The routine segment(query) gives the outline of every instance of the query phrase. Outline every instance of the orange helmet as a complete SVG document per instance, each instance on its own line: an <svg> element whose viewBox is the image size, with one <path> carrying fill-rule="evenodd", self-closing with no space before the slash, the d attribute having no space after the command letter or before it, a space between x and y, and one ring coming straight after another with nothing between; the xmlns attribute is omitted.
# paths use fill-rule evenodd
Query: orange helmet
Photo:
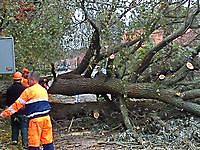
<svg viewBox="0 0 200 150"><path fill-rule="evenodd" d="M13 76L13 80L18 80L22 79L22 73L18 71L14 73Z"/></svg>
<svg viewBox="0 0 200 150"><path fill-rule="evenodd" d="M23 68L22 71L28 73L30 72L27 68Z"/></svg>

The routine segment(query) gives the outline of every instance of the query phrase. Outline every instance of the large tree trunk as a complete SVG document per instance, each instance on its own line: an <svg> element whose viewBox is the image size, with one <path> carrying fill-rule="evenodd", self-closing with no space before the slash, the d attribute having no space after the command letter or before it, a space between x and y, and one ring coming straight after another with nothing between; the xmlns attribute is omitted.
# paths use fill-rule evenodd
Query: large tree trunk
<svg viewBox="0 0 200 150"><path fill-rule="evenodd" d="M166 87L161 87L158 85L154 83L136 83L130 84L126 86L119 80L109 80L104 78L98 79L83 78L69 79L62 79L58 78L56 82L53 83L48 92L52 94L74 95L79 94L84 94L88 93L93 94L110 94L118 96L121 95L127 95L128 98L136 98L153 99L158 100L172 105L189 112L193 113L197 115L200 115L200 105L188 101L184 101L181 96L183 94L171 89L167 89Z"/></svg>

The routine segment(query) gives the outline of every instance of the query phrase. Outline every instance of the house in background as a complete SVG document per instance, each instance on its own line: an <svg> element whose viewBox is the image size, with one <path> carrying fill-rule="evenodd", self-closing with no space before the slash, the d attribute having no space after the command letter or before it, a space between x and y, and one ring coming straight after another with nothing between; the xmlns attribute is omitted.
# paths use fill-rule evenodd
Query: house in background
<svg viewBox="0 0 200 150"><path fill-rule="evenodd" d="M188 44L195 39L198 34L197 32L198 32L197 30L189 29L186 32L186 33L179 37L174 40L173 42L179 45L182 45L183 46ZM122 36L122 43L125 43L129 41L129 40L131 41L135 40L138 36L141 36L144 32L143 28L138 30L134 30L129 33L130 32L125 31L123 35ZM163 34L165 34L164 30L160 28L161 29L158 29L154 30L152 34L151 33L150 38L155 45L161 42L162 41L163 41L165 35Z"/></svg>

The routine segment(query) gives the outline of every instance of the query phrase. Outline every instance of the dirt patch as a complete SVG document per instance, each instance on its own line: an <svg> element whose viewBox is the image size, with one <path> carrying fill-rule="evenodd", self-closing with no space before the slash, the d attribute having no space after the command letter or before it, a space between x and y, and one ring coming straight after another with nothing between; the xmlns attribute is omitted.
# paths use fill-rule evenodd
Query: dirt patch
<svg viewBox="0 0 200 150"><path fill-rule="evenodd" d="M97 134L94 133L89 131L84 131L80 132L72 132L68 133L62 132L55 138L56 148L56 149L63 150L95 150L108 149L106 150L113 149L118 149L122 148L116 144L109 144L105 145L102 141L104 141L106 137L105 135Z"/></svg>

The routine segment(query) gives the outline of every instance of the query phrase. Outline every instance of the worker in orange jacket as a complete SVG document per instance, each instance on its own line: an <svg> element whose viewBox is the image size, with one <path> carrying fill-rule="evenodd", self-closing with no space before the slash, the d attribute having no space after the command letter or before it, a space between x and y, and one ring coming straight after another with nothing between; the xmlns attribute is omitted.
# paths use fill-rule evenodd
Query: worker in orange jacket
<svg viewBox="0 0 200 150"><path fill-rule="evenodd" d="M28 79L29 87L25 89L17 100L9 107L2 112L1 111L0 117L4 118L7 117L11 116L13 114L18 111L25 105L25 111L26 115L29 119L28 132L28 149L31 150L39 150L40 145L40 141L41 142L43 146L43 150L54 150L53 140L52 127L51 120L49 115L50 109L50 105L48 101L48 95L46 89L42 87L42 86L38 84L39 78L39 76L34 72L30 72L28 76Z"/></svg>
<svg viewBox="0 0 200 150"><path fill-rule="evenodd" d="M28 87L29 86L28 81L27 77L28 79L28 75L30 72L27 68L23 68L22 71L22 81L21 82L24 87Z"/></svg>

